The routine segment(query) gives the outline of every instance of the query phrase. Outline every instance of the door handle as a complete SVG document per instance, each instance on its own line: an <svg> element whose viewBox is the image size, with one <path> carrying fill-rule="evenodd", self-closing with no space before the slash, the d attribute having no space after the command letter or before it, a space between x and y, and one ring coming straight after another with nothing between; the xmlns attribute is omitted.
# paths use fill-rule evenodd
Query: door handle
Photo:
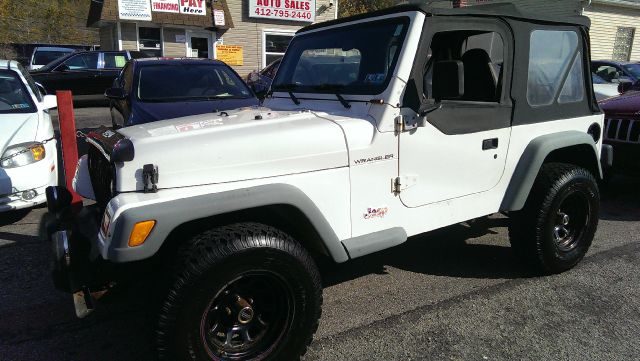
<svg viewBox="0 0 640 361"><path fill-rule="evenodd" d="M482 147L483 150L497 149L499 144L499 139L497 138L493 138L491 139L487 139L483 140Z"/></svg>

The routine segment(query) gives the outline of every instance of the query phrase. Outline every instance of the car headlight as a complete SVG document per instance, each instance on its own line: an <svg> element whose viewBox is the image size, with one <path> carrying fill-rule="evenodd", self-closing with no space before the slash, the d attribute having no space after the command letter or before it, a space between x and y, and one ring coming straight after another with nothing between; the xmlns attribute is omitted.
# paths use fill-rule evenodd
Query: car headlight
<svg viewBox="0 0 640 361"><path fill-rule="evenodd" d="M5 168L14 168L23 166L37 162L45 158L46 154L45 148L42 143L34 142L30 142L28 143L23 143L11 146L7 148L1 158L0 167Z"/></svg>

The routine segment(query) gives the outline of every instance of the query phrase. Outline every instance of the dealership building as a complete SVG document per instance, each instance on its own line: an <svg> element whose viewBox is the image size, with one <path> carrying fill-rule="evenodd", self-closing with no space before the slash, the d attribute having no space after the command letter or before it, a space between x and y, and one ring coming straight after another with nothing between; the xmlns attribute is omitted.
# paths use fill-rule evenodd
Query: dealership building
<svg viewBox="0 0 640 361"><path fill-rule="evenodd" d="M297 30L307 25L337 18L338 0L104 0L91 2L87 25L99 29L101 50L138 50L153 56L172 57L193 57L219 59L226 62L242 75L263 67L283 55L289 42Z"/></svg>

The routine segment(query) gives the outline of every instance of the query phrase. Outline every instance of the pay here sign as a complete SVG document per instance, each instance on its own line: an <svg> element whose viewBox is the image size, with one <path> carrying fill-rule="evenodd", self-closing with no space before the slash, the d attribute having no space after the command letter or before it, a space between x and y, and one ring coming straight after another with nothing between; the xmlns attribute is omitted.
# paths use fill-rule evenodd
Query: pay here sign
<svg viewBox="0 0 640 361"><path fill-rule="evenodd" d="M249 16L256 18L266 18L284 20L306 22L315 22L316 7L315 0L249 0Z"/></svg>

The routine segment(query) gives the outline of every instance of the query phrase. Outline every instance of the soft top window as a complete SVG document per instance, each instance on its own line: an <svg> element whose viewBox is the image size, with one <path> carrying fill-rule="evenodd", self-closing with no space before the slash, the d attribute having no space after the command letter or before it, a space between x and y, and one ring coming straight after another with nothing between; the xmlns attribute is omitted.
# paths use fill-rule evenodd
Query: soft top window
<svg viewBox="0 0 640 361"><path fill-rule="evenodd" d="M584 77L582 69L582 55L579 49L579 35L574 31L536 30L531 33L527 91L527 101L532 106L548 106L555 102L562 103L578 102L584 100Z"/></svg>
<svg viewBox="0 0 640 361"><path fill-rule="evenodd" d="M502 91L502 84L504 53L504 42L500 34L492 31L460 30L454 31L441 32L434 35L431 45L429 59L424 77L423 88L425 98L439 100L452 100L482 102L500 102ZM446 85L434 83L438 81L452 83L446 76L434 77L433 71L435 62L452 61L458 62L464 67L464 93L459 96L450 97L437 94L436 89L441 89Z"/></svg>
<svg viewBox="0 0 640 361"><path fill-rule="evenodd" d="M280 90L313 93L376 94L381 93L387 86L395 69L408 27L409 19L405 17L399 17L394 19L372 22L364 26L360 24L346 26L335 29L303 34L294 38L289 47L272 86L273 90Z"/></svg>

